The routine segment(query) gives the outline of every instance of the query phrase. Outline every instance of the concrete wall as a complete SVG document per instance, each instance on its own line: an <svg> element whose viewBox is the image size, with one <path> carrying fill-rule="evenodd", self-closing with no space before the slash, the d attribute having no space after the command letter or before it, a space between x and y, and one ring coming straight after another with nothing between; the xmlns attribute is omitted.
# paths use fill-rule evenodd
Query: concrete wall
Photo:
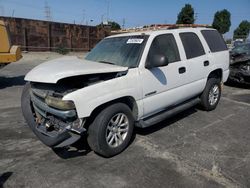
<svg viewBox="0 0 250 188"><path fill-rule="evenodd" d="M29 19L17 18L4 17L0 16L0 20L5 21L8 25L10 31L11 39L11 43L13 44L22 46L22 50L33 51L54 51L59 47L63 47L73 51L88 51L94 47L99 41L110 34L110 29L106 28L92 26L88 26L72 24L53 22L34 20Z"/></svg>

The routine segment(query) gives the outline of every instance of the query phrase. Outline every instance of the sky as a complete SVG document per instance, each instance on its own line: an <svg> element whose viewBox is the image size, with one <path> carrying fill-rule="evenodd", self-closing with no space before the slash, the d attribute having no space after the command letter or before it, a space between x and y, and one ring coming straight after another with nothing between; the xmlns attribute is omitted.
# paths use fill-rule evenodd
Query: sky
<svg viewBox="0 0 250 188"><path fill-rule="evenodd" d="M225 34L226 39L232 37L234 29L237 27L242 20L246 20L250 21L250 0L209 0L205 1L201 0L24 0L0 0L0 16L11 16L25 18L44 20L46 19L45 12L46 1L50 9L52 20L54 21L70 23L95 25L99 24L102 20L107 20L107 19L118 22L122 27L123 23L125 28L147 25L148 24L162 24L167 23L171 24L176 23L177 15L183 6L187 3L192 5L197 16L196 24L212 24L214 13L219 10L226 9L231 12L231 22L232 24L229 32Z"/></svg>

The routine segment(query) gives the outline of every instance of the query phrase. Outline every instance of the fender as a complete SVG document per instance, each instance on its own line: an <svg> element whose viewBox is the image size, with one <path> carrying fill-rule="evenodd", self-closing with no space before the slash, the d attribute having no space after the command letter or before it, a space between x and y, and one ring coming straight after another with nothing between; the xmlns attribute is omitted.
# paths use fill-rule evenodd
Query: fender
<svg viewBox="0 0 250 188"><path fill-rule="evenodd" d="M128 70L127 75L109 80L89 86L75 91L64 96L62 100L69 100L73 101L76 107L77 113L79 118L89 117L92 111L99 106L110 101L123 97L129 96L134 98L138 102L142 97L142 93L138 82L138 68ZM142 114L143 109L141 103L137 102L138 107L138 115Z"/></svg>

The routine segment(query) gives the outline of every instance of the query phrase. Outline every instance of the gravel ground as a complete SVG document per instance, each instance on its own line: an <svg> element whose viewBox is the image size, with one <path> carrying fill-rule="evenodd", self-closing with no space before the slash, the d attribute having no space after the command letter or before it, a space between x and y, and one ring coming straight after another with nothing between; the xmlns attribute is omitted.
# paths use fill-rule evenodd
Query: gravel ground
<svg viewBox="0 0 250 188"><path fill-rule="evenodd" d="M25 74L33 67L47 60L61 56L55 53L28 53L17 63L13 63L0 70L0 187L99 187L200 187L250 187L250 92L249 88L240 88L229 86L224 86L223 95L217 109L211 112L206 112L193 108L147 129L136 129L136 135L131 145L121 154L109 159L103 158L88 150L83 140L74 147L54 151L42 144L33 134L26 124L21 113L20 104L20 99L22 88L25 83L23 79ZM83 56L82 52L71 55Z"/></svg>

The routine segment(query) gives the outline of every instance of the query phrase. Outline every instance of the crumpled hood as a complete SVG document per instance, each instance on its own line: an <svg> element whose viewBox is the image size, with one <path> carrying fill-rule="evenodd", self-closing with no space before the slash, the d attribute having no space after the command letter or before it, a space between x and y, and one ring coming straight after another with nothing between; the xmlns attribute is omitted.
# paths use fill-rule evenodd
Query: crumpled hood
<svg viewBox="0 0 250 188"><path fill-rule="evenodd" d="M101 63L90 61L84 59L80 59L74 56L68 56L64 57L45 62L39 65L33 69L25 76L25 80L28 81L34 82L51 83L55 83L61 79L73 76L84 75L94 74L101 73L105 73L120 72L128 70L128 69L129 68L120 66Z"/></svg>

